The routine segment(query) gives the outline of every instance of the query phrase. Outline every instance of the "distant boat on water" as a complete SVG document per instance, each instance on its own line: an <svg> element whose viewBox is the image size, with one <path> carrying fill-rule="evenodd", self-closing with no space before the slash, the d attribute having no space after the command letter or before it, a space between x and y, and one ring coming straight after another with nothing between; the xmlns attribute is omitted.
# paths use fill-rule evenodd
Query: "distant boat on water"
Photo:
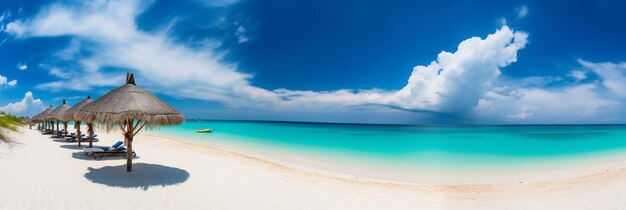
<svg viewBox="0 0 626 210"><path fill-rule="evenodd" d="M198 133L212 133L213 131L213 129L211 128L208 128L204 129L199 129L195 131Z"/></svg>

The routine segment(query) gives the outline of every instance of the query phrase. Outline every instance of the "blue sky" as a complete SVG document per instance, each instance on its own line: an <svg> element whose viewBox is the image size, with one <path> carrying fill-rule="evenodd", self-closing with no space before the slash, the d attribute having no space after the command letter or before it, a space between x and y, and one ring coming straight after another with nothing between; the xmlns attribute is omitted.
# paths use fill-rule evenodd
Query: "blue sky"
<svg viewBox="0 0 626 210"><path fill-rule="evenodd" d="M0 109L22 115L36 114L44 106L57 106L65 97L72 105L87 95L97 97L122 84L127 71L135 72L139 86L156 94L191 118L380 123L624 123L626 95L626 42L626 15L620 9L626 7L623 1L477 1L256 1L236 0L140 1L72 1L12 1L0 3Z"/></svg>

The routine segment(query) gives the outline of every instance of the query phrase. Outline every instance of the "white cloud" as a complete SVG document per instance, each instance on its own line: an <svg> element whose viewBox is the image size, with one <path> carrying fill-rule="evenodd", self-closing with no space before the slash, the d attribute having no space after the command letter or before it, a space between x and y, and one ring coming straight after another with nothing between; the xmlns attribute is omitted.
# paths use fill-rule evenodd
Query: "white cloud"
<svg viewBox="0 0 626 210"><path fill-rule="evenodd" d="M17 64L16 67L16 68L20 70L24 70L28 69L28 67L25 63L21 63L21 62Z"/></svg>
<svg viewBox="0 0 626 210"><path fill-rule="evenodd" d="M482 99L476 109L477 116L484 120L501 121L503 113L514 122L526 114L520 112L526 109L528 113L533 113L523 120L528 122L541 123L606 123L606 119L608 119L623 112L623 102L602 96L600 88L593 84L578 84L570 86L554 88L553 89L536 87L532 88L513 88L516 94L508 94L504 92L491 91L487 93L485 98Z"/></svg>
<svg viewBox="0 0 626 210"><path fill-rule="evenodd" d="M368 114L379 112L395 113L399 110L429 113L456 113L495 121L556 122L603 122L614 117L624 109L622 97L626 96L625 80L623 80L624 64L580 62L582 66L600 77L600 83L580 83L546 89L546 85L563 81L563 77L544 77L513 79L501 77L501 70L517 61L517 53L526 46L528 34L512 30L505 25L485 38L473 37L461 42L455 52L441 52L429 65L419 65L414 68L405 86L399 90L383 90L379 89L359 90L346 89L327 91L294 90L284 89L269 90L253 86L250 81L253 76L236 70L238 65L222 61L223 54L216 50L216 45L189 46L184 43L179 43L165 33L140 31L134 21L146 6L137 1L93 1L77 5L55 4L44 9L31 19L14 21L7 26L7 32L18 38L68 36L74 39L65 51L56 56L68 60L76 60L77 70L71 73L50 67L50 73L65 80L39 84L37 88L55 91L66 89L88 91L95 87L108 87L120 85L124 79L124 71L105 71L110 68L136 71L138 84L151 90L179 98L189 98L222 102L232 109L243 107L256 110L302 113L329 113L351 112L362 109ZM87 58L74 59L77 51L89 51ZM528 9L524 6L518 11L521 16L527 15ZM571 73L571 77L582 80L580 73ZM242 27L236 31L243 33L247 30ZM602 90L611 90L607 94Z"/></svg>
<svg viewBox="0 0 626 210"><path fill-rule="evenodd" d="M8 80L7 77L0 75L0 86L6 84Z"/></svg>
<svg viewBox="0 0 626 210"><path fill-rule="evenodd" d="M504 26L507 25L507 21L506 18L499 18L497 21L497 22L500 26Z"/></svg>
<svg viewBox="0 0 626 210"><path fill-rule="evenodd" d="M24 97L20 102L10 103L2 107L0 107L0 111L2 111L18 116L27 116L31 117L39 113L45 109L41 100L39 99L34 99L31 91L26 92Z"/></svg>
<svg viewBox="0 0 626 210"><path fill-rule="evenodd" d="M59 96L55 97L51 100L55 101L68 100L68 101L72 100L83 99L86 97L84 96Z"/></svg>
<svg viewBox="0 0 626 210"><path fill-rule="evenodd" d="M455 53L443 52L439 54L437 60L426 66L415 66L407 85L401 90L395 93L393 97L398 105L407 108L431 109L436 111L451 112L458 112L474 107L487 90L491 89L494 82L500 74L500 68L507 66L517 60L517 52L527 44L527 34L522 32L514 32L504 25L501 29L483 39L475 37L462 41Z"/></svg>
<svg viewBox="0 0 626 210"><path fill-rule="evenodd" d="M80 52L81 48L81 42L77 39L72 39L70 42L69 46L64 49L60 51L56 54L57 56L58 57L64 60L70 60L74 59L76 55Z"/></svg>
<svg viewBox="0 0 626 210"><path fill-rule="evenodd" d="M532 109L528 107L522 107L518 114L512 115L508 115L509 118L518 119L522 120L527 119L533 116L533 114L534 114Z"/></svg>
<svg viewBox="0 0 626 210"><path fill-rule="evenodd" d="M579 58L579 63L584 67L591 70L601 78L601 84L611 92L616 95L622 97L626 97L626 62L616 63L607 62L601 63L594 63L580 59Z"/></svg>
<svg viewBox="0 0 626 210"><path fill-rule="evenodd" d="M13 80L9 81L7 77L2 75L0 75L0 87L5 85L10 86L15 86L17 84L17 80Z"/></svg>
<svg viewBox="0 0 626 210"><path fill-rule="evenodd" d="M578 82L587 78L587 76L585 72L580 70L573 70L575 71L571 71L569 75L567 75L573 78Z"/></svg>
<svg viewBox="0 0 626 210"><path fill-rule="evenodd" d="M7 10L5 10L0 16L0 24L3 24L5 20L6 20L12 15L11 11Z"/></svg>
<svg viewBox="0 0 626 210"><path fill-rule="evenodd" d="M243 43L249 41L249 39L246 35L246 30L243 26L239 26L236 31L236 35L238 39L238 43Z"/></svg>
<svg viewBox="0 0 626 210"><path fill-rule="evenodd" d="M618 63L607 62L595 63L583 60L578 60L583 69L570 72L568 75L576 79L576 83L565 83L561 85L552 85L547 88L545 84L533 84L526 86L519 86L524 84L522 80L509 82L506 84L514 84L518 86L501 87L488 91L484 98L480 100L479 105L475 110L477 115L482 119L491 119L497 121L504 113L514 122L524 116L523 109L532 110L531 115L524 120L528 122L545 123L625 123L626 119L622 117L626 112L626 63L622 62ZM598 78L591 81L581 81L589 79L588 74L594 74Z"/></svg>
<svg viewBox="0 0 626 210"><path fill-rule="evenodd" d="M81 76L72 77L68 80L45 83L37 87L43 89L56 90L69 89L86 91L94 87L118 85L123 79L112 78L113 73L105 73L101 68L110 67L137 70L140 84L152 89L173 96L219 101L235 107L244 106L299 110L303 107L317 109L374 104L405 109L416 109L443 112L464 112L476 105L478 101L491 86L500 73L499 69L517 61L517 52L526 45L527 34L520 32L514 32L506 26L483 39L476 37L463 41L455 52L441 52L435 61L428 65L415 67L405 87L398 91L378 90L341 90L318 92L280 89L271 91L250 85L250 75L239 72L236 65L223 62L222 57L213 47L193 48L177 43L162 33L148 33L137 29L134 19L144 8L136 1L97 1L73 6L53 5L45 9L32 19L24 21L20 20L12 22L13 29L7 31L20 38L43 36L70 36L85 43L93 44L93 56L80 60L84 73L75 75L90 74L89 80ZM244 32L246 28L240 27L237 31Z"/></svg>
<svg viewBox="0 0 626 210"><path fill-rule="evenodd" d="M49 74L53 75L59 78L66 79L70 78L70 74L66 71L64 71L57 67L53 67L49 69Z"/></svg>
<svg viewBox="0 0 626 210"><path fill-rule="evenodd" d="M4 10L0 16L0 32L4 31L6 27L5 21L6 23L9 18L10 18L12 14L11 11L7 10ZM4 42L4 40L0 45L1 46ZM6 39L5 40L6 42Z"/></svg>
<svg viewBox="0 0 626 210"><path fill-rule="evenodd" d="M528 14L528 7L524 5L521 6L517 8L516 7L517 17L519 18L523 18L527 16Z"/></svg>
<svg viewBox="0 0 626 210"><path fill-rule="evenodd" d="M226 7L230 6L239 2L239 0L195 0L202 4L209 7Z"/></svg>

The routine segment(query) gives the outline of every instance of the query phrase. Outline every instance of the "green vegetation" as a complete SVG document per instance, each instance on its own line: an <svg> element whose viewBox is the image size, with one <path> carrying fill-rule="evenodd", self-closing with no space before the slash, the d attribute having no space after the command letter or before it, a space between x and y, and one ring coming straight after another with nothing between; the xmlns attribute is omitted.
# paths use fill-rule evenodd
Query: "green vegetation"
<svg viewBox="0 0 626 210"><path fill-rule="evenodd" d="M17 131L18 126L19 126L23 125L26 118L22 117L18 117L2 112L0 112L0 142L10 143L9 144L13 143L10 138L8 134L8 132L13 132Z"/></svg>

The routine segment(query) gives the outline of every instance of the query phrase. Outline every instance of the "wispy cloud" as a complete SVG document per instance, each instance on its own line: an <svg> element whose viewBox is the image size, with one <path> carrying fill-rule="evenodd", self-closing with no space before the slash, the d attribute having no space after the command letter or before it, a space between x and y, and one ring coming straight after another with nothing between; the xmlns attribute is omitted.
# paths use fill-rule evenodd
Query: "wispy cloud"
<svg viewBox="0 0 626 210"><path fill-rule="evenodd" d="M17 38L70 36L74 40L56 56L68 61L61 65L79 66L72 75L60 70L64 67L49 68L50 73L64 79L40 84L37 88L54 91L69 90L89 91L96 87L109 87L119 85L123 82L123 71L128 69L137 72L139 85L154 91L174 97L218 101L233 109L240 108L298 113L349 112L368 106L367 114L379 112L392 113L409 111L428 115L474 117L499 121L571 122L583 120L600 122L622 111L625 92L624 64L606 63L599 64L580 60L581 67L592 73L599 75L599 81L570 84L548 88L546 84L559 81L570 76L547 78L529 78L512 80L500 77L502 69L518 61L517 53L527 45L528 34L520 31L514 31L503 23L501 28L485 37L472 37L462 41L454 52L443 51L437 55L435 60L425 65L415 66L405 86L398 90L367 89L363 90L342 89L338 90L320 91L282 89L270 90L252 85L252 75L239 71L236 63L225 62L223 52L218 51L214 45L191 46L187 43L182 43L160 31L150 32L140 30L135 21L147 6L139 1L92 1L82 4L54 4L45 8L32 18L13 21L7 25L7 32ZM236 34L239 41L247 41L247 29L240 27L241 34ZM524 6L517 10L519 18L527 15L528 9ZM80 51L89 52L76 59ZM578 82L582 76L577 74ZM89 78L81 76L88 74Z"/></svg>
<svg viewBox="0 0 626 210"><path fill-rule="evenodd" d="M239 2L241 0L195 0L199 3L206 6L211 7L226 7L230 6Z"/></svg>
<svg viewBox="0 0 626 210"><path fill-rule="evenodd" d="M507 25L507 21L506 18L500 18L495 22L497 22L499 26L505 26Z"/></svg>
<svg viewBox="0 0 626 210"><path fill-rule="evenodd" d="M528 7L524 5L517 7L515 11L516 11L518 19L519 18L523 18L527 16L528 14Z"/></svg>
<svg viewBox="0 0 626 210"><path fill-rule="evenodd" d="M575 71L571 71L569 75L567 75L575 79L576 81L577 82L583 80L587 78L587 76L585 72L580 70L573 70Z"/></svg>
<svg viewBox="0 0 626 210"><path fill-rule="evenodd" d="M51 100L55 101L68 100L68 101L72 100L83 99L86 97L84 96L57 96L59 97L55 97Z"/></svg>
<svg viewBox="0 0 626 210"><path fill-rule="evenodd" d="M8 21L12 14L10 10L6 10L1 13L3 14L0 14L0 32L4 31L6 27L6 22ZM0 46L2 45L1 43ZM3 42L4 44L4 41Z"/></svg>
<svg viewBox="0 0 626 210"><path fill-rule="evenodd" d="M238 43L243 43L248 41L249 39L246 35L246 30L243 26L239 26L236 31L236 33L235 33L238 39Z"/></svg>

